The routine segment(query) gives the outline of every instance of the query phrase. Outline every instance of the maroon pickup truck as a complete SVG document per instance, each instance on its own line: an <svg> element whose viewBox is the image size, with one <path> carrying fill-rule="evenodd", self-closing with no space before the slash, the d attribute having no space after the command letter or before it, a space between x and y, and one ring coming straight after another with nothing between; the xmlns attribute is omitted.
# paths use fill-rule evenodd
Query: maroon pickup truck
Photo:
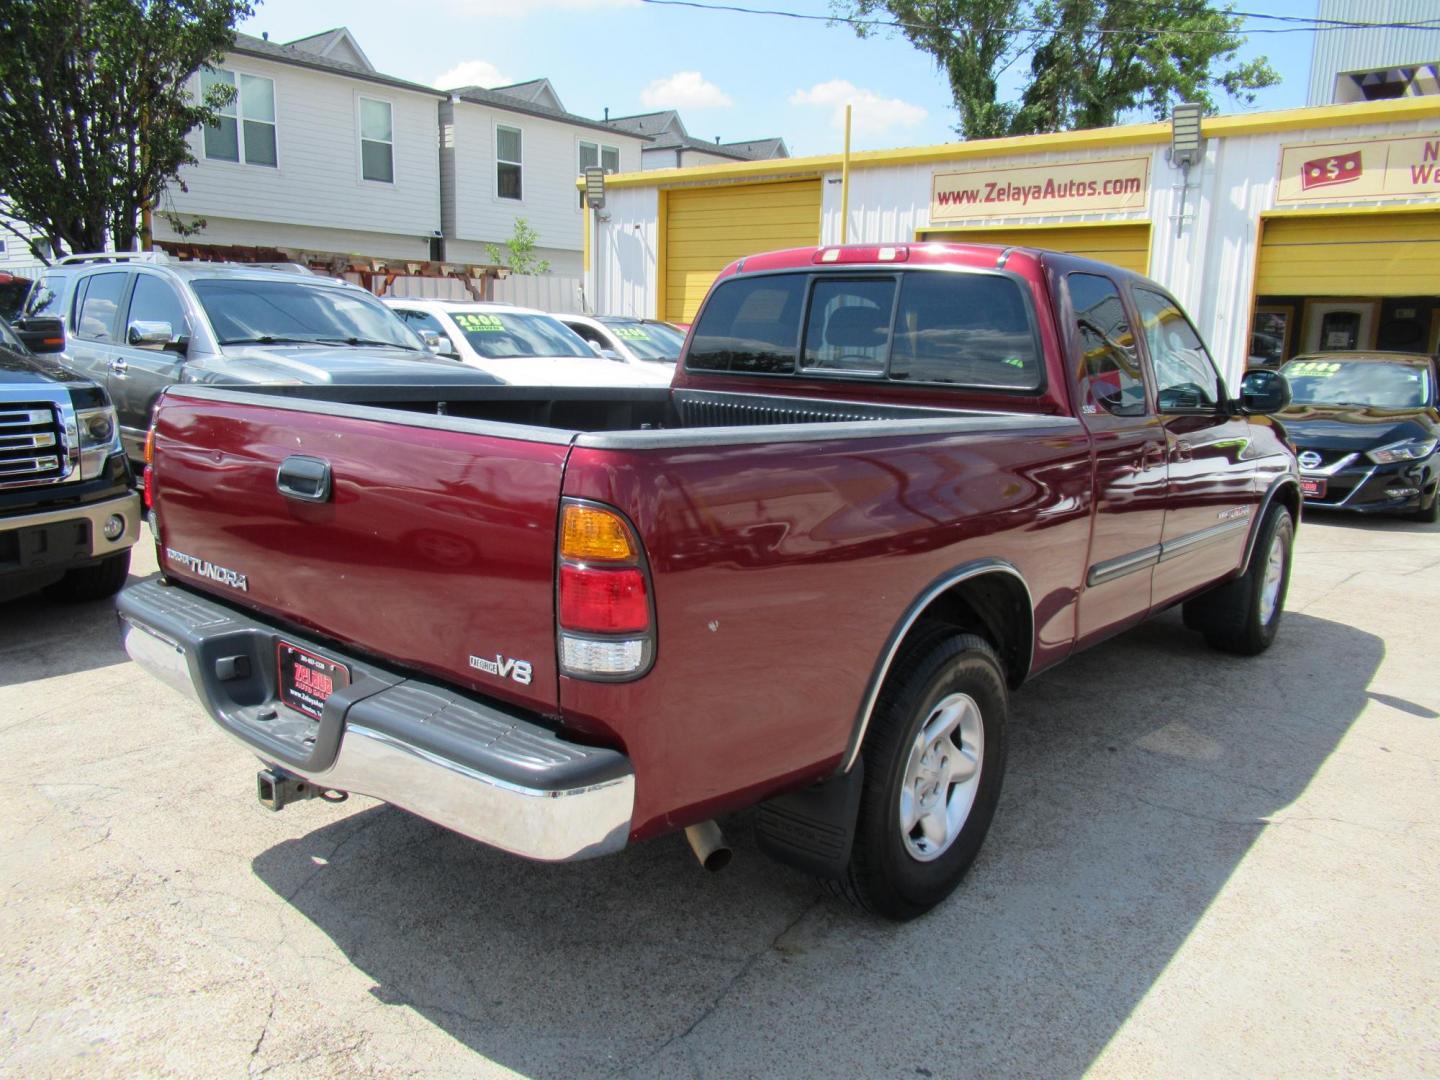
<svg viewBox="0 0 1440 1080"><path fill-rule="evenodd" d="M727 855L714 818L752 805L761 849L824 878L869 911L906 919L943 900L973 861L997 804L1005 762L1008 693L1033 675L1175 603L1212 646L1251 655L1269 646L1281 617L1301 499L1294 454L1271 414L1289 398L1283 375L1253 371L1232 399L1186 315L1154 282L1089 260L1029 249L929 244L792 250L748 257L727 268L708 293L670 389L378 387L171 388L158 407L148 479L163 577L124 591L118 607L128 654L190 695L263 762L259 792L268 805L330 792L363 792L512 853L548 861L587 858L681 828L711 866Z"/></svg>

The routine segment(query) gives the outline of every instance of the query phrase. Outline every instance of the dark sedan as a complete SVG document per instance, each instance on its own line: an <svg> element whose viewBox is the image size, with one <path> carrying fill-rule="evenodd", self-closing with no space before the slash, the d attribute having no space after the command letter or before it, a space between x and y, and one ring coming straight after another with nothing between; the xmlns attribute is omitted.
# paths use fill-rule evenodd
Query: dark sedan
<svg viewBox="0 0 1440 1080"><path fill-rule="evenodd" d="M1440 518L1440 456L1436 452L1440 436L1440 410L1437 406L1437 367L1435 358L1421 354L1377 353L1328 353L1296 357L1282 369L1291 384L1292 405L1278 415L1297 450L1305 499L1310 506L1370 513L1398 513L1431 523Z"/></svg>

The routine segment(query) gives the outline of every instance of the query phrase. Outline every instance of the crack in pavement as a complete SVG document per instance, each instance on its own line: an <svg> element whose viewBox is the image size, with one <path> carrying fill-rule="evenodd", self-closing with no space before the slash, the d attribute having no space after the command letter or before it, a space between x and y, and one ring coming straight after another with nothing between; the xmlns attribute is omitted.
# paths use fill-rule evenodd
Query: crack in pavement
<svg viewBox="0 0 1440 1080"><path fill-rule="evenodd" d="M782 939L819 906L824 902L825 892L818 892L809 903L763 946L747 957L695 1020L682 1031L670 1037L640 1060L616 1074L627 1075L653 1060L678 1041L682 1043L703 1023L715 1013L741 980L745 978L761 959L775 951L779 946Z"/></svg>

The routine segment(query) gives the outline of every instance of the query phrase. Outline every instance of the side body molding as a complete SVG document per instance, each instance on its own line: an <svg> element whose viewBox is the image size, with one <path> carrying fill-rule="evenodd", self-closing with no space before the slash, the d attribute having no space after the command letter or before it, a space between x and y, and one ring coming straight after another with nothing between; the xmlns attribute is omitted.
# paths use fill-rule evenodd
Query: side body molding
<svg viewBox="0 0 1440 1080"><path fill-rule="evenodd" d="M1010 563L998 558L983 558L956 568L937 579L910 605L889 636L883 653L868 683L839 772L846 773L853 767L857 759L881 689L899 651L913 625L937 598L953 587L965 581L988 574L1008 574L1019 582L1024 591L1032 619L1031 639L1026 642L1026 657L1021 679L1027 674L1033 661L1034 641L1033 619L1035 609L1033 595L1021 572Z"/></svg>

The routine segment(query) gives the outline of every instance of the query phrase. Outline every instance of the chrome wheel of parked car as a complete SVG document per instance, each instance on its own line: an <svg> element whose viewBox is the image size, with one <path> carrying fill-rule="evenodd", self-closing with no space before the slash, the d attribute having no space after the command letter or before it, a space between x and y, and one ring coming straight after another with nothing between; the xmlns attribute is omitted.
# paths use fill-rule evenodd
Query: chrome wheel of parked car
<svg viewBox="0 0 1440 1080"><path fill-rule="evenodd" d="M919 861L932 861L949 849L966 822L978 792L984 754L984 730L979 708L969 694L958 693L947 696L935 705L912 745L899 800L899 824L906 848Z"/></svg>
<svg viewBox="0 0 1440 1080"><path fill-rule="evenodd" d="M878 698L862 748L864 771L850 863L833 887L860 908L896 919L910 919L934 907L954 890L979 852L998 802L1004 770L1008 692L1003 667L989 641L951 625L936 623L918 625L896 659Z"/></svg>
<svg viewBox="0 0 1440 1080"><path fill-rule="evenodd" d="M1187 626L1203 633L1211 647L1242 655L1256 655L1268 648L1275 638L1282 617L1290 574L1295 522L1290 510L1283 505L1272 505L1260 523L1253 554L1244 573L1234 579L1184 602L1184 618Z"/></svg>
<svg viewBox="0 0 1440 1080"><path fill-rule="evenodd" d="M1272 535L1261 588L1260 607L1260 617L1262 624L1268 625L1273 619L1278 607L1282 584L1285 579L1285 569L1288 550L1288 536L1277 530Z"/></svg>

